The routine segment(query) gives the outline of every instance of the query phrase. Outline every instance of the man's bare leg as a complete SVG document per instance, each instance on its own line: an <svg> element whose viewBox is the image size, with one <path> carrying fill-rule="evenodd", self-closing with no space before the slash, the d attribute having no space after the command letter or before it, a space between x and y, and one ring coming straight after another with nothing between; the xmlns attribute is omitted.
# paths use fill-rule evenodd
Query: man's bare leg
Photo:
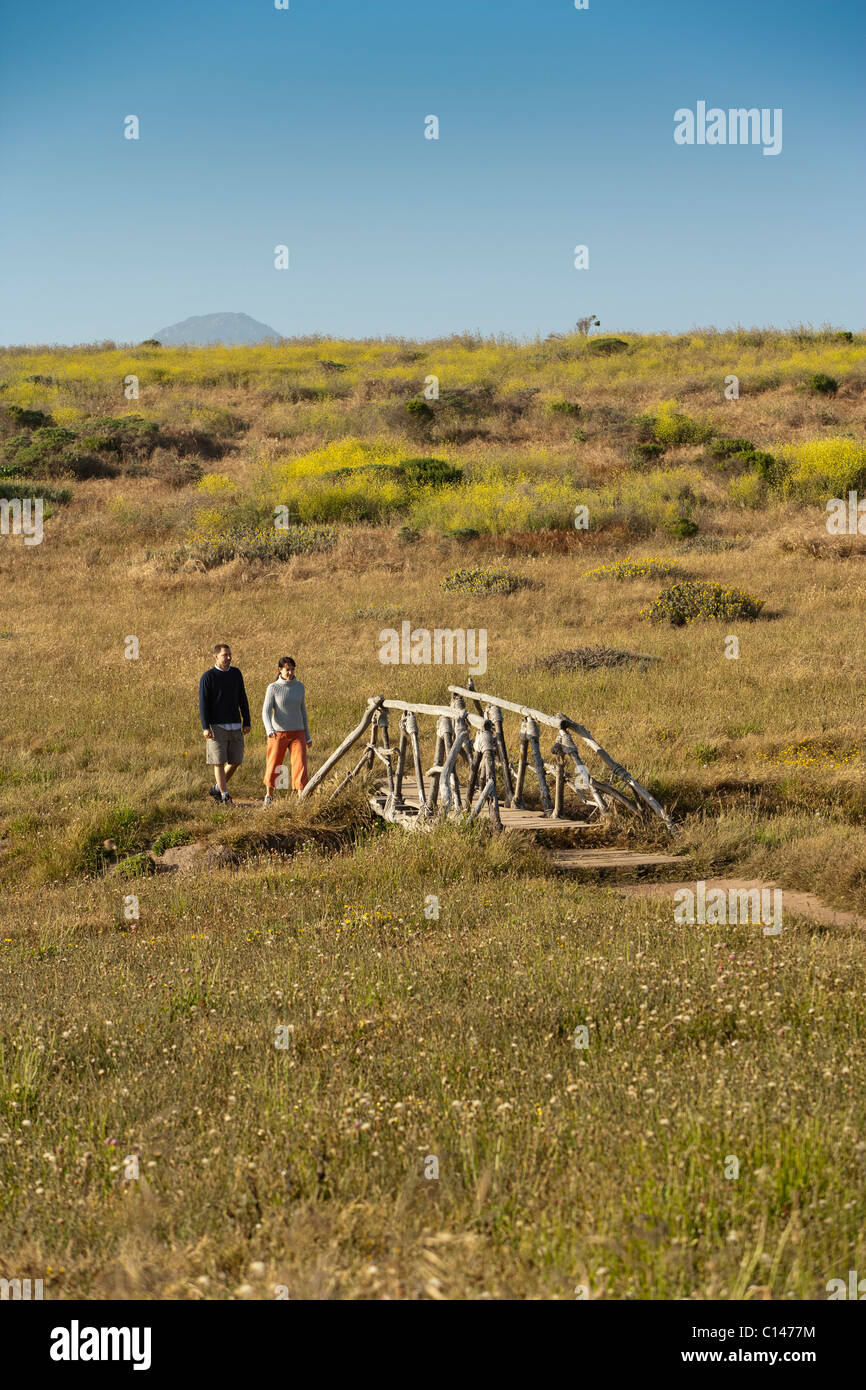
<svg viewBox="0 0 866 1390"><path fill-rule="evenodd" d="M226 772L223 765L218 764L214 766L215 783L217 788L221 795L224 795L226 791L226 780L227 782Z"/></svg>
<svg viewBox="0 0 866 1390"><path fill-rule="evenodd" d="M225 779L226 781L230 780L239 765L231 764L226 764L224 769Z"/></svg>

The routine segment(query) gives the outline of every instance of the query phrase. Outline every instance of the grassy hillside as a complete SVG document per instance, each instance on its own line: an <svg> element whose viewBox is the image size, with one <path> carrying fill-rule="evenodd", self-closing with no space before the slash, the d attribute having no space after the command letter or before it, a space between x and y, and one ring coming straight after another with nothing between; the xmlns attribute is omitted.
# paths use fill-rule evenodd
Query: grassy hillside
<svg viewBox="0 0 866 1390"><path fill-rule="evenodd" d="M308 691L315 766L357 720L371 693L438 702L463 668L382 665L380 632L394 626L487 629L487 689L579 720L675 814L689 879L734 872L816 892L833 905L866 913L863 625L865 535L828 533L826 503L866 487L866 340L839 330L504 341L460 337L435 343L305 341L242 349L44 348L0 352L0 497L46 499L43 543L0 534L0 659L6 703L0 742L0 1274L45 1276L51 1296L272 1297L275 1283L297 1296L573 1296L576 1284L601 1297L814 1297L866 1255L857 1207L862 1159L863 938L790 920L776 940L751 927L675 926L672 905L623 899L604 885L556 874L538 847L449 824L417 839L374 825L363 792L227 813L209 802L195 690L215 640L228 640L250 690L254 727L233 794L259 797L265 750L258 712L278 656L290 651ZM151 874L146 851L197 841L214 850L206 874ZM605 835L626 846L668 842L622 818ZM586 648L653 658L595 665ZM689 622L682 585L706 585ZM140 1178L124 1182L123 1157L140 1156ZM450 574L478 570L464 587L442 587ZM123 918L128 894L139 897L140 921ZM439 920L423 916L429 893L440 897ZM286 1051L273 1047L278 1025L292 1029ZM578 1025L589 1026L590 1048L573 1047Z"/></svg>

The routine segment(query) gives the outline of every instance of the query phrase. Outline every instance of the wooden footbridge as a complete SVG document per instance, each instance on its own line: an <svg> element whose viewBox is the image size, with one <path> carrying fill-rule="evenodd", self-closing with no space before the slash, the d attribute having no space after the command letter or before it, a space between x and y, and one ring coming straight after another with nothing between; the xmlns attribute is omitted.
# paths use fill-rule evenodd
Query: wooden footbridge
<svg viewBox="0 0 866 1390"><path fill-rule="evenodd" d="M378 763L383 774L369 803L383 819L414 829L428 826L445 817L464 816L475 820L485 808L495 829L547 830L598 825L617 808L644 819L656 815L671 833L675 833L674 823L659 802L593 738L587 729L562 713L549 714L476 690L470 676L467 686L449 685L450 705L432 705L375 697L368 698L363 719L311 778L301 794L303 798L314 792L348 751L367 735L360 758L332 792L331 799L359 774L369 774ZM504 714L520 716L519 749L516 769L511 763L505 737ZM425 769L421 749L419 721L436 720L433 764ZM578 744L584 745L607 772L606 778L594 777L584 762ZM541 728L556 730L548 763L541 750ZM526 778L530 772L537 789L537 805L526 806ZM399 712L399 741L392 744L389 714ZM566 810L566 789L575 803Z"/></svg>

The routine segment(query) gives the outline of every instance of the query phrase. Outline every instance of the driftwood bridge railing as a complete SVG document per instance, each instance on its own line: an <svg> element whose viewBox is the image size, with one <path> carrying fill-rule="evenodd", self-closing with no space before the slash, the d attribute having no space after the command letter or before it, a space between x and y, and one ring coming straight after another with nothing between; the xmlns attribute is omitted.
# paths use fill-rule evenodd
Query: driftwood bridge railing
<svg viewBox="0 0 866 1390"><path fill-rule="evenodd" d="M358 762L333 791L331 800L360 772L371 772L378 759L385 775L370 803L386 820L415 828L451 814L476 818L486 805L493 826L532 829L596 824L618 806L643 818L652 811L673 834L675 826L661 804L580 725L560 712L552 715L476 690L470 677L468 686L449 685L450 705L430 705L371 696L359 726L349 734L312 777L301 794L305 798L320 786L329 772L369 730L369 739ZM436 742L432 766L423 770L418 717L436 718ZM517 768L510 763L505 737L503 711L521 716ZM575 738L587 746L608 770L611 781L592 777L580 754ZM538 785L540 810L527 809L523 796L530 764ZM540 744L540 725L557 730L551 751L553 763L545 763ZM564 814L566 784L577 798L581 819ZM390 740L389 711L399 711L399 742L395 747ZM461 788L458 771L462 759L468 777ZM568 760L573 764L573 776L567 776ZM467 700L474 705L476 713L468 711ZM552 796L547 774L553 777Z"/></svg>

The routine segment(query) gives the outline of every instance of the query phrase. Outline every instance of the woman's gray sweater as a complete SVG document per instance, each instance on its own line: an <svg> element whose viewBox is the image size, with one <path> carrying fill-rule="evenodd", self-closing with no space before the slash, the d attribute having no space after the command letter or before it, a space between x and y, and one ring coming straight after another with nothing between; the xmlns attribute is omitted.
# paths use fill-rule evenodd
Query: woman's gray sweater
<svg viewBox="0 0 866 1390"><path fill-rule="evenodd" d="M304 731L306 739L310 739L305 702L305 686L296 679L287 681L279 677L266 690L262 712L263 722L268 735L282 731Z"/></svg>

